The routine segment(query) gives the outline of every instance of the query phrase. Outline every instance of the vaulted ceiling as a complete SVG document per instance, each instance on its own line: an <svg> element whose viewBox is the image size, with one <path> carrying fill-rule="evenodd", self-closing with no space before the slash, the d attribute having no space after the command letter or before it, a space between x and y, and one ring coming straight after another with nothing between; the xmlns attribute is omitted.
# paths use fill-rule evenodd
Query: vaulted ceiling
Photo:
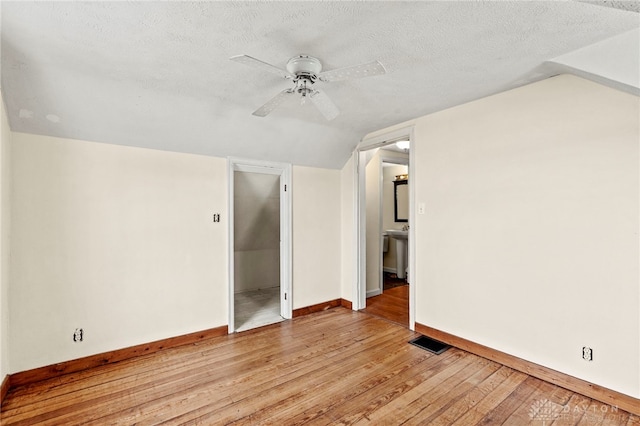
<svg viewBox="0 0 640 426"><path fill-rule="evenodd" d="M229 156L288 162L299 165L340 168L365 133L548 77L552 71L540 67L552 59L640 28L638 1L587 1L317 2L1 2L2 89L12 131L224 157ZM283 68L290 57L303 53L320 58L324 71L379 60L388 73L362 79L318 84L342 112L329 122L310 104L290 101L263 118L250 114L276 94L292 84L276 75L228 60L233 55L246 54ZM640 55L632 49L628 55Z"/></svg>

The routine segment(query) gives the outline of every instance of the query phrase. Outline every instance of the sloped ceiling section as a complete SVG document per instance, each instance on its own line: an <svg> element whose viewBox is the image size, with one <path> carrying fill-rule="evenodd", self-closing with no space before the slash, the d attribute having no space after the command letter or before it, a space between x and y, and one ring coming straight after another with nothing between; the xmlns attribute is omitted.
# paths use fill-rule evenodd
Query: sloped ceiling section
<svg viewBox="0 0 640 426"><path fill-rule="evenodd" d="M586 3L608 7L610 7L622 10L631 11L636 13L640 13L640 2L637 0L577 0Z"/></svg>
<svg viewBox="0 0 640 426"><path fill-rule="evenodd" d="M538 67L546 61L640 27L637 11L625 2L538 1L496 2L23 2L1 2L2 85L11 127L15 131L215 156L232 156L330 168L341 168L362 136L372 131L547 77ZM303 52L320 58L325 70L378 60L387 68L387 74L359 80L317 85L334 100L342 114L329 122L309 103L302 105L296 100L278 108L265 119L250 115L253 111L291 83L279 77L229 60L232 55L247 54L283 68L290 57Z"/></svg>
<svg viewBox="0 0 640 426"><path fill-rule="evenodd" d="M602 84L640 96L640 29L636 29L571 52L554 59L544 65L550 73L567 73L577 75L598 82ZM628 52L639 52L635 55Z"/></svg>

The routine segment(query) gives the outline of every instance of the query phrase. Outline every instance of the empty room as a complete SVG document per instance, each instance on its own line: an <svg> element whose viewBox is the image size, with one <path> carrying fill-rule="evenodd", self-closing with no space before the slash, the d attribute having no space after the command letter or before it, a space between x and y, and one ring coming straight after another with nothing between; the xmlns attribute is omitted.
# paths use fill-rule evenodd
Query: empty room
<svg viewBox="0 0 640 426"><path fill-rule="evenodd" d="M1 1L0 10L0 425L236 425L353 424L384 425L640 425L640 2L600 0L532 1L70 1Z"/></svg>

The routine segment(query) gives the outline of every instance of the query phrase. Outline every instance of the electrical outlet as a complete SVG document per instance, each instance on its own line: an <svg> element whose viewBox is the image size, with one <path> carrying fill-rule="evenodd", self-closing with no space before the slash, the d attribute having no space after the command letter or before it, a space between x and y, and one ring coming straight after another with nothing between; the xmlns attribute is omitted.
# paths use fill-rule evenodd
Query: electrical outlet
<svg viewBox="0 0 640 426"><path fill-rule="evenodd" d="M593 350L590 348L585 346L585 347L582 348L582 358L587 361L592 361L593 359Z"/></svg>
<svg viewBox="0 0 640 426"><path fill-rule="evenodd" d="M213 222L215 223L220 222L220 214L213 214Z"/></svg>
<svg viewBox="0 0 640 426"><path fill-rule="evenodd" d="M76 342L82 342L83 340L83 329L81 328L77 328L74 333L73 336L73 341Z"/></svg>

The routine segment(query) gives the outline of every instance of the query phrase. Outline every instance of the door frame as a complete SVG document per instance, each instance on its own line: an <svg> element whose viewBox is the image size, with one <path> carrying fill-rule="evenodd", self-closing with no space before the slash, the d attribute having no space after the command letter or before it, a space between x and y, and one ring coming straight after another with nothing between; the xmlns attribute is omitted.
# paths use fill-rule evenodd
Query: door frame
<svg viewBox="0 0 640 426"><path fill-rule="evenodd" d="M228 162L228 210L229 214L228 227L228 274L229 278L228 293L228 325L229 333L235 332L235 310L234 306L235 292L235 279L234 238L234 171L280 175L280 315L286 319L292 319L292 204L291 195L292 191L291 178L291 164L235 158L229 157Z"/></svg>
<svg viewBox="0 0 640 426"><path fill-rule="evenodd" d="M412 182L415 175L415 146L414 126L411 125L370 137L365 137L357 146L354 157L354 192L355 202L354 211L356 259L354 274L355 278L352 290L352 310L364 309L366 305L366 194L365 188L366 182L366 159L367 151L393 143L404 138L408 138L411 144L409 155L409 181ZM415 274L415 237L416 233L415 222L415 184L409 184L409 274L411 282L409 289L409 330L415 330L415 294L417 281Z"/></svg>

